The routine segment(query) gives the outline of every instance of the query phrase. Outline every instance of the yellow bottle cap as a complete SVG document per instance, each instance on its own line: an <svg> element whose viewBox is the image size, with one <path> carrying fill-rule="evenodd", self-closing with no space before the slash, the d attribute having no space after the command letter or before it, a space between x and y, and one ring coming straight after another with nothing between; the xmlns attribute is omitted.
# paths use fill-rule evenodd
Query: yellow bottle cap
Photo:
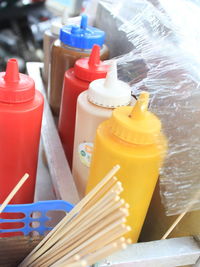
<svg viewBox="0 0 200 267"><path fill-rule="evenodd" d="M161 123L159 119L152 113L148 111L149 93L146 92L142 92L139 97L134 107L129 106L116 108L113 112L112 116L109 121L108 126L113 134L121 139L130 143L143 145L152 144L156 143L156 138L160 135L161 129Z"/></svg>

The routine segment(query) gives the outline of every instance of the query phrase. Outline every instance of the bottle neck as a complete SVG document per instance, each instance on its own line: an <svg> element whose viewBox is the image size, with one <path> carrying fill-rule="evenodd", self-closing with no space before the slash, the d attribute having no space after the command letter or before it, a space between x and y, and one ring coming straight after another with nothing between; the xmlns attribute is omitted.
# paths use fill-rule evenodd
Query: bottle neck
<svg viewBox="0 0 200 267"><path fill-rule="evenodd" d="M64 49L72 50L77 52L90 54L92 49L93 48L89 49L83 49L74 47L67 45L60 41L61 45L61 47L66 48Z"/></svg>

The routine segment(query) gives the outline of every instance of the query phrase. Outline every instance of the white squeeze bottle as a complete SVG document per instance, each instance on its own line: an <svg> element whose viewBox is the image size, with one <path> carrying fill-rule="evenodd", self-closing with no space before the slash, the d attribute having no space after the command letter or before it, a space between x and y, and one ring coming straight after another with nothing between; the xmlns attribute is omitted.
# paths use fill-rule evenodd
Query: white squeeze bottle
<svg viewBox="0 0 200 267"><path fill-rule="evenodd" d="M120 106L125 106L131 104L131 90L130 86L126 83L122 81L117 79L117 68L116 63L117 62L113 61L110 69L105 79L99 79L94 81L90 83L88 90L80 94L77 101L76 121L75 130L74 146L73 157L73 164L72 171L73 175L80 197L83 197L85 192L88 177L91 158L93 147L93 142L96 132L96 130L100 123L109 118L112 114L113 109Z"/></svg>

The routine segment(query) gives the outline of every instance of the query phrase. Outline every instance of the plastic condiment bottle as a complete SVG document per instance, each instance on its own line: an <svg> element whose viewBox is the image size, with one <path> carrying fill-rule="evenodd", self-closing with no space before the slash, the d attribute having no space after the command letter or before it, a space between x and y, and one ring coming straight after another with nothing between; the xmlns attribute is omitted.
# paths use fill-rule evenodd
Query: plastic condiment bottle
<svg viewBox="0 0 200 267"><path fill-rule="evenodd" d="M44 60L43 74L43 78L46 85L46 88L48 88L49 69L50 60L51 56L51 50L53 42L59 38L60 30L66 23L67 25L68 17L68 12L65 10L63 14L62 19L58 19L52 22L50 29L46 30L44 34L43 41Z"/></svg>
<svg viewBox="0 0 200 267"><path fill-rule="evenodd" d="M63 13L62 18L57 19L52 22L50 29L47 29L44 34L43 41L44 61L44 66L42 71L43 79L45 83L46 87L46 89L48 88L49 70L51 62L51 49L54 42L56 40L59 38L60 31L63 26L69 24L76 24L80 23L80 15L79 17L69 18L68 15L68 8L67 10L65 9Z"/></svg>
<svg viewBox="0 0 200 267"><path fill-rule="evenodd" d="M88 90L80 94L78 98L77 105L77 113L75 131L74 147L73 160L73 166L72 171L77 187L80 197L83 197L86 188L89 171L90 161L92 153L93 147L93 143L97 127L98 127L101 122L109 118L112 114L113 109L117 107L130 104L131 100L131 90L130 86L126 83L122 81L117 79L117 71L116 62L114 61L111 66L110 70L107 75L105 79L100 79L93 81L90 85Z"/></svg>
<svg viewBox="0 0 200 267"><path fill-rule="evenodd" d="M105 37L105 33L98 29L87 25L87 16L83 15L82 16L81 22L80 26L74 25L68 25L62 28L60 32L60 39L55 41L52 47L51 60L50 81L48 93L48 99L54 115L59 115L60 106L64 75L65 71L74 66L76 60L82 57L86 57L90 55L93 45L97 44L101 46L101 50L100 55L102 60L107 59L108 57L108 51L107 46L103 45Z"/></svg>
<svg viewBox="0 0 200 267"><path fill-rule="evenodd" d="M11 201L11 203L18 204L30 203L33 202L36 178L39 145L40 137L43 108L43 97L39 91L35 90L35 85L33 79L26 75L19 73L17 59L10 59L7 64L6 73L1 71L0 76L0 191L0 203L2 203L20 179L27 172L30 176L21 189L17 193Z"/></svg>
<svg viewBox="0 0 200 267"><path fill-rule="evenodd" d="M122 183L124 190L121 195L130 206L130 214L126 223L131 226L132 230L128 236L132 239L133 242L137 242L153 193L166 150L167 144L166 139L161 130L161 122L156 116L147 110L149 94L143 91L134 107L122 107L115 109L110 119L105 121L98 127L95 142L93 154L87 188L88 193L99 181L114 165L119 164L121 167L117 175L118 178Z"/></svg>
<svg viewBox="0 0 200 267"><path fill-rule="evenodd" d="M98 45L94 45L91 53L89 58L82 58L76 61L74 69L72 68L65 72L63 87L61 105L60 113L59 118L58 128L60 136L67 159L69 163L70 167L72 167L72 163L74 140L74 136L76 113L76 109L77 99L80 93L88 89L90 82L96 79L103 78L105 77L108 70L109 66L100 61L100 48Z"/></svg>

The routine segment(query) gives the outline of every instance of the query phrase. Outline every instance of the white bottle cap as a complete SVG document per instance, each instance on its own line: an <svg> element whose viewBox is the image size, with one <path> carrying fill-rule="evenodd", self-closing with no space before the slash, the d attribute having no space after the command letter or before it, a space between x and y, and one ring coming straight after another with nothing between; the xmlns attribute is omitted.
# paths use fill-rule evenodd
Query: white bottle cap
<svg viewBox="0 0 200 267"><path fill-rule="evenodd" d="M67 8L65 8L62 15L62 20L61 18L62 25L64 25L68 24L69 14L69 9Z"/></svg>
<svg viewBox="0 0 200 267"><path fill-rule="evenodd" d="M109 108L116 108L116 107L128 105L131 101L131 90L130 86L126 83L120 80L118 80L117 75L117 70L116 61L113 61L109 71L105 79L99 79L94 81L90 83L89 88L87 92L88 98L89 101L96 105Z"/></svg>
<svg viewBox="0 0 200 267"><path fill-rule="evenodd" d="M70 17L69 16L69 12L68 8L65 8L63 12L62 18L60 18L60 17L54 20L51 25L51 32L54 34L59 36L60 32L60 30L63 26L71 24L80 25L81 17L82 16Z"/></svg>
<svg viewBox="0 0 200 267"><path fill-rule="evenodd" d="M60 30L64 25L68 24L69 12L68 8L65 8L64 10L61 19L60 17L54 20L51 25L51 32L54 34L59 36L60 32Z"/></svg>
<svg viewBox="0 0 200 267"><path fill-rule="evenodd" d="M59 36L60 32L60 30L62 27L63 26L61 22L61 21L60 17L59 19L54 20L51 25L51 29L50 29L52 33Z"/></svg>

